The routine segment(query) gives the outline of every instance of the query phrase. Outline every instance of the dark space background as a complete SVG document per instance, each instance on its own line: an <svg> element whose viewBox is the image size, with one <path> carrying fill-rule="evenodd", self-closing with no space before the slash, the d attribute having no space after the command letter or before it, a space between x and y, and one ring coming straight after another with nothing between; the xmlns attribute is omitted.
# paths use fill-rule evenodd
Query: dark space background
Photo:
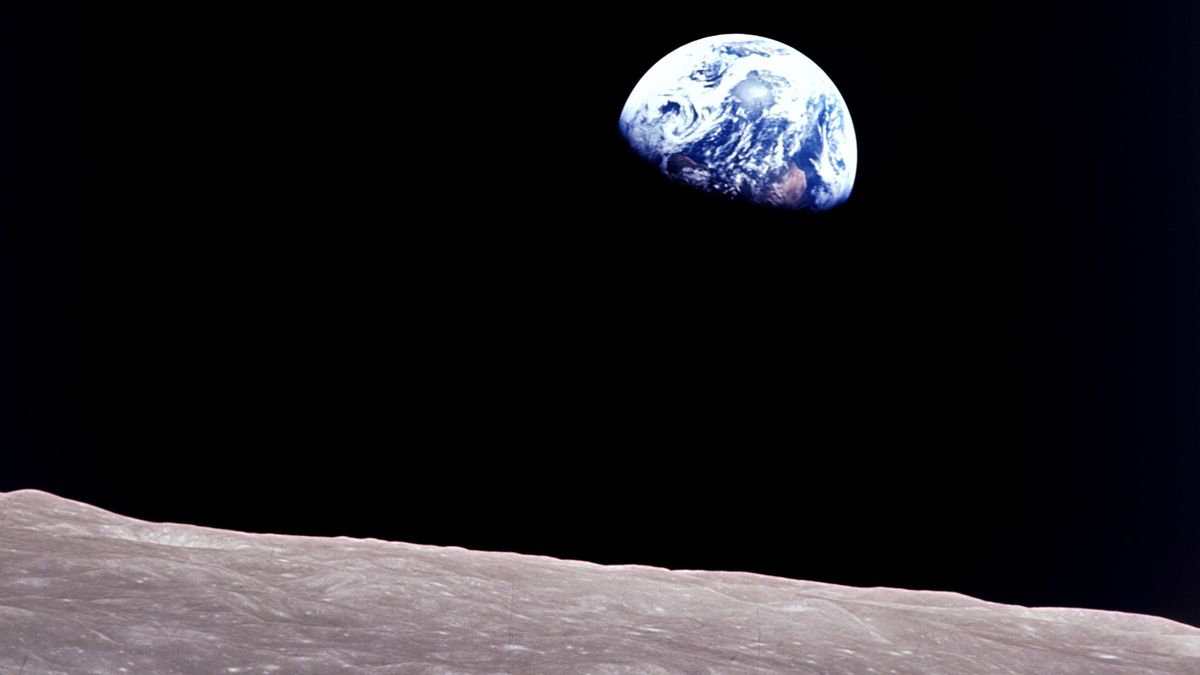
<svg viewBox="0 0 1200 675"><path fill-rule="evenodd" d="M132 516L259 531L352 535L674 567L736 569L838 583L953 590L1000 602L1145 611L1200 625L1200 8L1098 3L1078 13L1010 3L1003 11L763 5L752 16L687 14L678 7L574 8L561 14L467 9L439 19L345 9L96 8L57 3L57 9L3 9L0 253L0 490L36 487ZM793 45L824 68L846 96L860 140L860 167L852 200L827 215L778 214L709 198L668 183L626 149L616 123L627 93L658 57L692 39L727 31L760 34Z"/></svg>

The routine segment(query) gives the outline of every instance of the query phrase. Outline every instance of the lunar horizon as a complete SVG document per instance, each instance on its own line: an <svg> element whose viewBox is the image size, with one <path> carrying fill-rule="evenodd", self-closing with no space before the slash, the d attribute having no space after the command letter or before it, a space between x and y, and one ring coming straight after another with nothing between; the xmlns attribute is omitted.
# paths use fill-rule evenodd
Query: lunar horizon
<svg viewBox="0 0 1200 675"><path fill-rule="evenodd" d="M23 490L0 495L0 668L32 675L91 673L382 673L867 673L1175 673L1200 671L1200 629L1156 617L1095 610L1020 607L986 602L955 593L852 587L733 572L668 570L637 565L606 566L534 556L358 539L251 534L185 525L142 522L39 491Z"/></svg>

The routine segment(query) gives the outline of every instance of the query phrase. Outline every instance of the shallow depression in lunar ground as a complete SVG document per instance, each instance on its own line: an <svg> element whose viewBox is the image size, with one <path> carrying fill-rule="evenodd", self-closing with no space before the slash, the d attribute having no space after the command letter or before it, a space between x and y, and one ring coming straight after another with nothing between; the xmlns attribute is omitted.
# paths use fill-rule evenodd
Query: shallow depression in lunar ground
<svg viewBox="0 0 1200 675"><path fill-rule="evenodd" d="M606 566L538 557L376 541L245 534L190 526L140 522L38 491L0 494L0 671L18 673L527 673L1200 673L1200 630L1156 617L1076 609L1033 609L989 603L950 593L847 587L739 573L674 571L640 566Z"/></svg>

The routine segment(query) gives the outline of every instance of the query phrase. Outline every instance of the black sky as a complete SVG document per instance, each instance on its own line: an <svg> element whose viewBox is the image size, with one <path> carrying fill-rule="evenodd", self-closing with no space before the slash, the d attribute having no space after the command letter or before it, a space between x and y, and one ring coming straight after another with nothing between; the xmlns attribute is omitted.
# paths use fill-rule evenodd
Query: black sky
<svg viewBox="0 0 1200 675"><path fill-rule="evenodd" d="M440 20L327 8L227 12L213 9L5 10L2 266L4 334L0 490L35 486L135 516L255 530L356 535L678 567L742 569L831 582L956 590L992 600L1152 612L1200 625L1200 66L1200 10L1099 2L1079 13L1010 4L1002 13L841 5L822 11L782 4L755 17L680 16L680 8L574 9L559 16L476 9ZM689 40L726 31L759 34L796 46L828 72L847 99L861 147L854 197L829 215L783 215L705 198L665 182L624 147L615 122L630 88L659 57Z"/></svg>

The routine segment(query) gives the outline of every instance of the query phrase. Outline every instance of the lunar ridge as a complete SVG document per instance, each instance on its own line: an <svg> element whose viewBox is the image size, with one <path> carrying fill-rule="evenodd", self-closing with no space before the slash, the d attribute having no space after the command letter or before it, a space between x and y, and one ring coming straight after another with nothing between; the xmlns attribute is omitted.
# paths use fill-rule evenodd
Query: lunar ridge
<svg viewBox="0 0 1200 675"><path fill-rule="evenodd" d="M250 534L186 525L143 522L40 491L0 492L0 671L33 675L56 673L741 673L1200 673L1200 629L1156 617L1093 610L1000 605L953 593L842 586L735 572L676 571L636 565L608 566L543 557L360 539Z"/></svg>

